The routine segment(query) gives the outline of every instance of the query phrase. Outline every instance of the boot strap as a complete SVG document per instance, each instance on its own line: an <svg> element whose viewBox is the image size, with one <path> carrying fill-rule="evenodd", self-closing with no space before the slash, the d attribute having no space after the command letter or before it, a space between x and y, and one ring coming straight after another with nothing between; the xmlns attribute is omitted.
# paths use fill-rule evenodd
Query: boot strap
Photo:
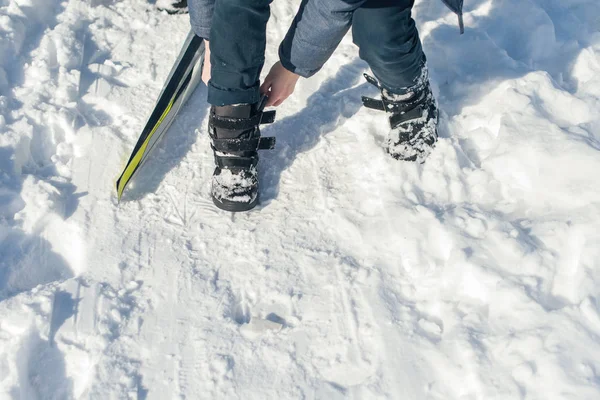
<svg viewBox="0 0 600 400"><path fill-rule="evenodd" d="M218 116L213 113L210 114L209 126L220 129L231 130L254 130L248 135L255 135L254 137L244 138L217 138L211 133L211 146L214 152L215 165L222 169L249 169L258 165L258 150L267 150L275 148L276 139L273 137L260 137L260 133L258 127L262 124L269 124L274 122L276 113L275 111L262 111L267 100L266 96L261 99L258 112L250 118L241 118ZM250 156L241 156L230 154L240 152L254 154Z"/></svg>
<svg viewBox="0 0 600 400"><path fill-rule="evenodd" d="M373 109L380 111L385 111L391 113L408 112L417 107L421 105L426 99L425 91L416 98L412 98L406 101L391 101L384 99L383 94L381 99L376 99L365 96L362 96L362 102L364 106L368 108Z"/></svg>
<svg viewBox="0 0 600 400"><path fill-rule="evenodd" d="M382 99L375 99L363 96L362 99L363 105L368 108L380 111L385 111L393 114L390 118L390 122L393 128L402 123L415 119L421 118L423 115L423 108L420 103L407 104L409 105L388 102Z"/></svg>
<svg viewBox="0 0 600 400"><path fill-rule="evenodd" d="M260 125L261 124L269 124L274 122L276 111L263 111L265 112L260 112L249 118L237 118L218 116L211 113L209 123L212 127L229 130L244 130L251 129Z"/></svg>
<svg viewBox="0 0 600 400"><path fill-rule="evenodd" d="M368 108L373 109L380 111L394 112L398 107L391 104L386 105L386 102L382 99L376 99L364 96L362 96L362 102L364 106Z"/></svg>
<svg viewBox="0 0 600 400"><path fill-rule="evenodd" d="M402 113L398 113L393 115L389 118L391 129L394 129L401 124L409 121L418 119L424 117L424 111L422 106L418 105L418 106L412 109Z"/></svg>
<svg viewBox="0 0 600 400"><path fill-rule="evenodd" d="M255 137L253 138L233 138L227 139L211 138L211 146L213 150L225 153L239 152L263 150L270 150L275 148L276 141L276 137Z"/></svg>
<svg viewBox="0 0 600 400"><path fill-rule="evenodd" d="M250 157L246 157L230 156L232 157L215 155L214 157L216 166L222 169L249 169L257 165L259 160L257 156Z"/></svg>
<svg viewBox="0 0 600 400"><path fill-rule="evenodd" d="M376 99L365 96L362 96L362 102L364 106L368 108L386 112L392 114L389 119L392 130L403 123L413 120L421 118L424 116L424 111L423 104L426 99L425 93L427 89L425 88L416 99L412 98L407 101L390 101L385 99L383 95L383 89L377 80L367 74L364 74L365 79L371 84L377 87L382 93L382 99Z"/></svg>

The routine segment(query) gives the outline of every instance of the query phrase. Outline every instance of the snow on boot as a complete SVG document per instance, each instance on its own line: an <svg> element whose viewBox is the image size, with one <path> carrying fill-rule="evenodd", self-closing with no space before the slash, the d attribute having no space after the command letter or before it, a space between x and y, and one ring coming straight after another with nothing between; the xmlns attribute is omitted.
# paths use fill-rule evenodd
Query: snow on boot
<svg viewBox="0 0 600 400"><path fill-rule="evenodd" d="M162 11L165 11L170 14L182 14L188 12L188 7L187 0L157 0L156 3L157 8Z"/></svg>
<svg viewBox="0 0 600 400"><path fill-rule="evenodd" d="M424 67L422 75L413 87L409 88L405 95L394 94L382 87L376 79L366 74L364 75L367 81L380 89L382 97L380 100L362 96L362 101L365 107L387 112L391 114L389 118L391 128L387 144L387 151L394 159L423 163L434 148L437 141L438 110L435 99L431 90L426 67Z"/></svg>
<svg viewBox="0 0 600 400"><path fill-rule="evenodd" d="M275 145L275 137L261 137L259 125L274 122L275 116L275 111L262 111L267 100L265 96L258 104L245 104L217 107L211 107L209 122L209 132L211 140L211 146L214 152L216 168L213 175L211 194L215 205L221 209L232 212L247 211L255 207L258 202L259 191L257 165L258 161L258 150L273 149Z"/></svg>

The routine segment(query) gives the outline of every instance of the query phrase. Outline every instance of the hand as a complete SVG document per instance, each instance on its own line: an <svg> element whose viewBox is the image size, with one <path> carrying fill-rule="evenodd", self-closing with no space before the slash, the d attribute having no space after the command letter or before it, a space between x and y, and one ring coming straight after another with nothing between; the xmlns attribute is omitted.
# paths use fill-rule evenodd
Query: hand
<svg viewBox="0 0 600 400"><path fill-rule="evenodd" d="M282 66L281 62L277 62L271 69L260 88L261 93L269 96L266 106L273 106L277 107L281 104L294 92L295 86L300 76L288 70Z"/></svg>
<svg viewBox="0 0 600 400"><path fill-rule="evenodd" d="M201 79L207 86L211 76L211 72L210 51L210 44L208 40L205 40L205 50L204 61Z"/></svg>

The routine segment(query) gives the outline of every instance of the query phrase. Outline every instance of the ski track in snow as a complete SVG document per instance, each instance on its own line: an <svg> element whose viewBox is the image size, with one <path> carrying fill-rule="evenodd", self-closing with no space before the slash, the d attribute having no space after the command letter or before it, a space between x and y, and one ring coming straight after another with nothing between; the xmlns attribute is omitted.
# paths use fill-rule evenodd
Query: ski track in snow
<svg viewBox="0 0 600 400"><path fill-rule="evenodd" d="M278 138L277 150L261 155L261 205L251 213L235 215L217 210L208 197L213 164L206 131L206 88L200 87L118 206L113 187L188 30L187 16L167 16L143 0L0 0L0 399L273 399L597 399L600 395L600 191L596 174L600 167L600 6L596 0L466 0L466 35L459 36L454 17L438 1L417 1L415 12L442 114L439 144L425 165L399 163L385 154L386 117L360 107L360 94L377 94L361 80L366 68L348 36L318 76L300 83L296 95L280 108L277 122L263 131ZM276 49L299 2L275 1L272 8L266 66L276 61Z"/></svg>

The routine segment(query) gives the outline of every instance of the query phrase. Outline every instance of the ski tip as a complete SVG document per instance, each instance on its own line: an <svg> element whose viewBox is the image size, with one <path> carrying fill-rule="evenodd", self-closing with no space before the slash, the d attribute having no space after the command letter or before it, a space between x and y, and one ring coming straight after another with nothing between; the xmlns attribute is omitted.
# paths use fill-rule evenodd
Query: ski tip
<svg viewBox="0 0 600 400"><path fill-rule="evenodd" d="M121 187L120 182L121 184L121 178L118 179L116 183L117 205L119 205L123 194L124 188L125 187Z"/></svg>

